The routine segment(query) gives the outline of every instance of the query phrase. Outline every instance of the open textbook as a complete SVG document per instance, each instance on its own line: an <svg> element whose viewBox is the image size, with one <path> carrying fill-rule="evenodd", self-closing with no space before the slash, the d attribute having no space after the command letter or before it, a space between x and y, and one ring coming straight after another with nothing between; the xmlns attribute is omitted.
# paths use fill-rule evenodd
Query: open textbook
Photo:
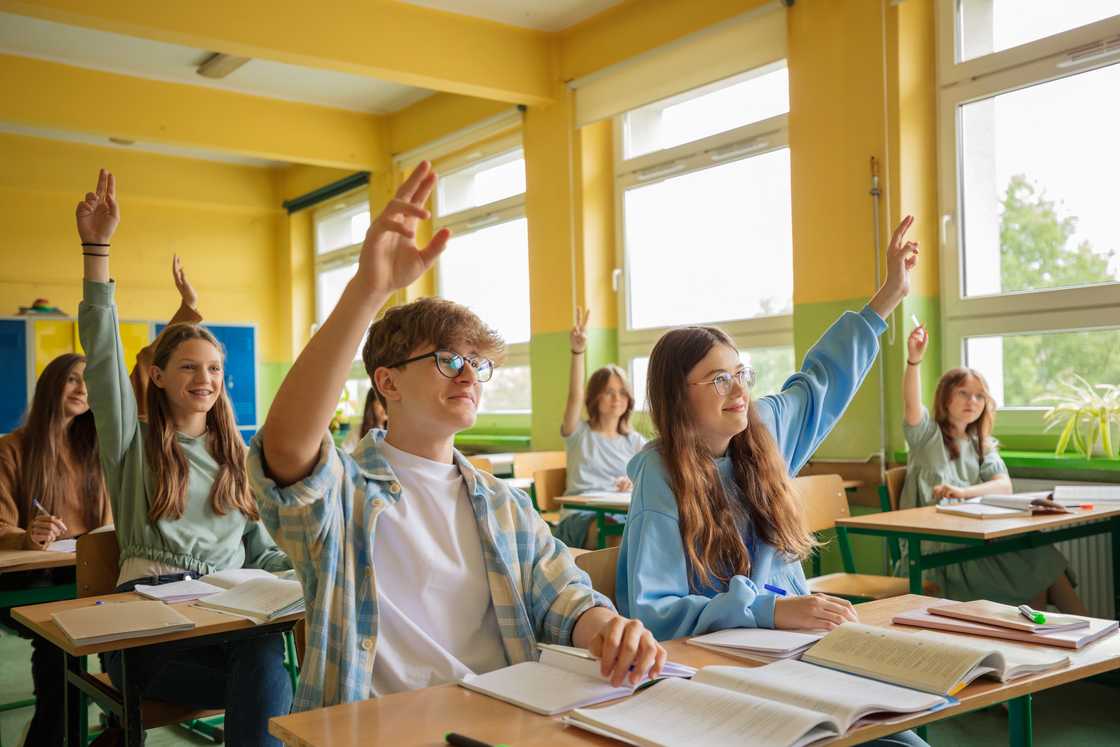
<svg viewBox="0 0 1120 747"><path fill-rule="evenodd" d="M803 661L939 695L954 695L975 679L987 675L1004 682L1067 665L1070 658L1060 653L969 639L926 630L910 632L855 623L845 623L829 633L803 655Z"/></svg>
<svg viewBox="0 0 1120 747"><path fill-rule="evenodd" d="M1052 495L1053 500L1066 505L1084 503L1100 503L1112 505L1120 503L1120 485L1073 485L1069 486L1057 485L1054 489Z"/></svg>
<svg viewBox="0 0 1120 747"><path fill-rule="evenodd" d="M645 746L705 745L705 747L756 744L793 747L844 734L872 714L891 713L909 714L944 708L955 700L823 668L794 660L782 660L758 668L711 666L703 668L691 681L666 680L623 702L602 708L575 710L566 720L569 724L630 743Z"/></svg>
<svg viewBox="0 0 1120 747"><path fill-rule="evenodd" d="M727 656L765 663L782 659L798 658L811 646L825 635L825 631L816 631L784 630L764 628L730 628L687 639L686 643L716 651Z"/></svg>
<svg viewBox="0 0 1120 747"><path fill-rule="evenodd" d="M261 569L247 568L237 568L216 572L197 579L189 577L180 581L157 585L136 584L134 591L147 598L172 603L191 601L216 594L255 579L295 580L294 572L290 571L276 574Z"/></svg>
<svg viewBox="0 0 1120 747"><path fill-rule="evenodd" d="M543 715L554 715L580 707L630 695L649 679L634 685L614 686L600 674L600 663L584 649L540 643L541 654L538 662L524 662L480 675L470 675L459 683L462 687L479 692ZM690 677L696 672L694 668L667 662L662 671L662 677Z"/></svg>
<svg viewBox="0 0 1120 747"><path fill-rule="evenodd" d="M301 584L298 580L278 577L267 572L267 577L263 576L251 578L218 593L200 598L195 604L200 607L248 619L258 624L263 624L288 615L305 611L305 601Z"/></svg>

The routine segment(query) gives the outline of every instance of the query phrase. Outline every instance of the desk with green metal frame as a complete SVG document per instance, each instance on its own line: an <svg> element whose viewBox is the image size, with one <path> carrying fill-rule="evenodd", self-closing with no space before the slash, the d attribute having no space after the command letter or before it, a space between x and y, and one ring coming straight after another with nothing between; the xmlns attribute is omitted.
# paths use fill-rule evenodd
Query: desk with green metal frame
<svg viewBox="0 0 1120 747"><path fill-rule="evenodd" d="M612 536L622 536L625 524L609 521L608 517L620 515L624 516L628 513L630 505L630 494L591 494L571 496L563 496L556 499L562 509L569 509L594 512L596 524L598 531L598 549L606 549L608 538Z"/></svg>
<svg viewBox="0 0 1120 747"><path fill-rule="evenodd" d="M55 568L74 567L76 562L76 553L49 552L29 550L30 551L0 551L0 574L14 573ZM76 598L76 586L73 582L44 586L0 590L0 608L5 609L21 606ZM0 704L0 712L35 706L35 697Z"/></svg>
<svg viewBox="0 0 1120 747"><path fill-rule="evenodd" d="M1069 514L1053 514L1007 519L978 519L937 512L934 506L838 519L836 523L837 534L842 546L847 544L847 534L864 534L906 543L910 592L921 594L923 571L1010 552L1019 551L1098 534L1111 533L1113 578L1114 614L1120 615L1120 505L1106 505L1087 509L1075 509ZM1030 694L1009 701L1009 725L1012 745L1031 745L1032 737ZM924 554L921 548L922 541L957 543L963 547Z"/></svg>

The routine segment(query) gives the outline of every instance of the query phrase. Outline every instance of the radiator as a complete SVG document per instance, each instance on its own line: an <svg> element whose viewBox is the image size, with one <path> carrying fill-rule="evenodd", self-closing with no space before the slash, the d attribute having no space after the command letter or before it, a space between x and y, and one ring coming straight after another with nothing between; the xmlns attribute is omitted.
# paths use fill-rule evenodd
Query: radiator
<svg viewBox="0 0 1120 747"><path fill-rule="evenodd" d="M1053 545L1067 558L1077 581L1076 591L1093 617L1115 619L1112 570L1112 537L1108 532ZM1023 479L1013 479L1015 492L1029 492L1053 489L1055 482L1049 481ZM1062 484L1093 484L1062 481Z"/></svg>

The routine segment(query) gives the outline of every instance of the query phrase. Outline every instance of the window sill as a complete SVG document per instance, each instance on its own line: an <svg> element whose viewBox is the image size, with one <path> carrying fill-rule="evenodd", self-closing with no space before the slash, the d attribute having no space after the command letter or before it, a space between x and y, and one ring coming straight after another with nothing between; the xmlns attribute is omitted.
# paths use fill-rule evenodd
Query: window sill
<svg viewBox="0 0 1120 747"><path fill-rule="evenodd" d="M1108 459L1100 456L1089 460L1078 454L1066 454L1059 457L1052 452L1013 450L1001 450L1000 454L1007 466L1012 477L1047 479L1064 479L1082 481L1095 481L1116 482L1120 481L1120 459ZM907 460L907 451L897 451L892 455L898 464L905 464Z"/></svg>

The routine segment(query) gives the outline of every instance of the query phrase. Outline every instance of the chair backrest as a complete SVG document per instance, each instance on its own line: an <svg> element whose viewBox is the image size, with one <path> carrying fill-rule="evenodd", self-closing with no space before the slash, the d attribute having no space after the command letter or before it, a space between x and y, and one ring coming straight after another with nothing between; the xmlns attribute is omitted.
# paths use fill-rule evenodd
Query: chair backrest
<svg viewBox="0 0 1120 747"><path fill-rule="evenodd" d="M802 502L810 531L815 533L835 526L836 519L850 516L847 497L841 475L832 474L796 477L793 481L794 488Z"/></svg>
<svg viewBox="0 0 1120 747"><path fill-rule="evenodd" d="M557 507L557 498L563 495L566 488L566 467L559 467L539 470L533 473L534 492L537 508L541 511L551 511Z"/></svg>
<svg viewBox="0 0 1120 747"><path fill-rule="evenodd" d="M907 466L900 466L889 469L885 472L885 481L890 502L890 510L898 510L900 498L907 473Z"/></svg>
<svg viewBox="0 0 1120 747"><path fill-rule="evenodd" d="M111 593L115 590L119 571L119 546L115 530L89 533L78 537L76 544L76 577L77 597L83 597Z"/></svg>
<svg viewBox="0 0 1120 747"><path fill-rule="evenodd" d="M575 557L576 565L589 574L593 588L608 598L617 605L615 598L617 565L620 547L615 546L604 549L583 553Z"/></svg>
<svg viewBox="0 0 1120 747"><path fill-rule="evenodd" d="M474 466L477 470L493 474L493 463L489 458L480 456L472 456L467 458L468 462Z"/></svg>
<svg viewBox="0 0 1120 747"><path fill-rule="evenodd" d="M536 471L561 467L566 467L566 451L539 451L537 452L513 453L513 476L520 478L533 477Z"/></svg>

